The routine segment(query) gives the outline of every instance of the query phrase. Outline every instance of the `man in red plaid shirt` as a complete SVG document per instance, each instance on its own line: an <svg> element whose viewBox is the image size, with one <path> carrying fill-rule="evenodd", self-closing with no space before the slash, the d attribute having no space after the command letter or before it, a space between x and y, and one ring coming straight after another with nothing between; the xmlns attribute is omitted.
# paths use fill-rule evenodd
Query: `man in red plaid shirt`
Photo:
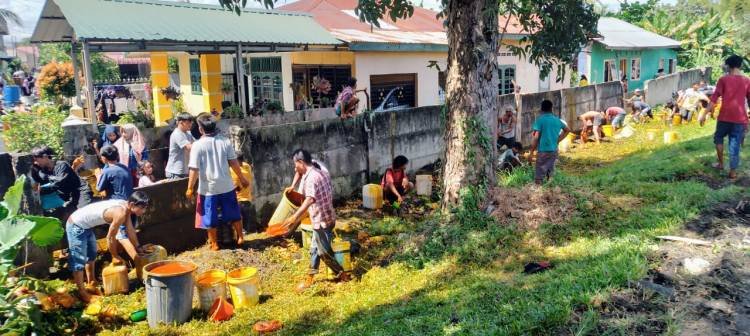
<svg viewBox="0 0 750 336"><path fill-rule="evenodd" d="M314 163L309 152L299 149L294 152L293 159L296 173L302 176L301 180L302 192L305 196L305 200L294 215L287 219L283 225L290 226L300 221L305 211L309 213L313 228L313 235L310 253L311 259L310 269L304 281L298 285L297 291L301 292L313 285L315 273L317 274L321 259L337 276L340 281L350 281L350 276L336 260L332 249L333 231L336 219L335 211L333 205L333 189L330 175Z"/></svg>

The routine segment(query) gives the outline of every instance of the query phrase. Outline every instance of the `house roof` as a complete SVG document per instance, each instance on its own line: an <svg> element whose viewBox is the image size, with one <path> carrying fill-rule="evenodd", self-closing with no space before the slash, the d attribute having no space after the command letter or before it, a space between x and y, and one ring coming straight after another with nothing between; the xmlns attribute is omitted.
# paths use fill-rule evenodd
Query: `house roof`
<svg viewBox="0 0 750 336"><path fill-rule="evenodd" d="M618 49L622 50L629 49L645 49L668 48L679 48L680 44L678 41L662 36L621 20L610 17L600 17L597 28L602 38L593 39L610 49Z"/></svg>
<svg viewBox="0 0 750 336"><path fill-rule="evenodd" d="M307 14L265 10L245 9L240 16L219 6L151 0L46 0L40 19L31 38L32 42L69 42L74 37L80 40L119 41L153 41L187 43L248 44L311 45L337 45L341 43Z"/></svg>
<svg viewBox="0 0 750 336"><path fill-rule="evenodd" d="M282 10L308 13L322 26L338 38L349 43L352 50L362 50L375 48L381 50L404 50L409 49L408 45L421 45L422 49L441 50L447 50L447 38L442 19L437 18L438 13L415 5L413 15L406 19L400 19L394 22L388 18L380 19L380 28L361 22L355 12L358 2L357 0L301 0L278 8ZM517 21L512 19L508 26L506 36L511 38L515 35L524 35ZM504 27L507 19L499 18L500 28ZM390 46L384 49L382 44L401 44L402 46Z"/></svg>

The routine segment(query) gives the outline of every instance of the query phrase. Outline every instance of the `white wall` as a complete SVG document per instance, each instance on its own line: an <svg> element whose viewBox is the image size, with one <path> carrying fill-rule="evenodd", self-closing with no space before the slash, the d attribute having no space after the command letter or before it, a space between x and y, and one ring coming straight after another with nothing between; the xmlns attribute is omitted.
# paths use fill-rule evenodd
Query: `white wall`
<svg viewBox="0 0 750 336"><path fill-rule="evenodd" d="M186 53L178 53L176 54L170 54L170 56L177 57L178 61L180 84L179 88L182 95L184 105L188 113L195 115L204 112L209 112L204 110L204 103L202 95L193 95L191 89L189 59L199 59L198 55L190 55Z"/></svg>
<svg viewBox="0 0 750 336"><path fill-rule="evenodd" d="M437 61L443 71L447 68L447 53L435 52L355 52L355 68L354 75L357 79L357 89L367 89L367 93L371 93L370 84L370 75L377 75L396 74L417 73L417 107L439 105L439 96L438 73L437 69L427 67L431 61ZM360 112L366 108L366 104L359 105ZM360 97L361 101L364 102L364 97Z"/></svg>
<svg viewBox="0 0 750 336"><path fill-rule="evenodd" d="M539 77L540 71L537 66L516 56L498 56L497 58L499 66L506 65L515 65L516 71L516 83L521 86L521 93L535 93L540 92L540 83L541 81ZM556 82L558 71L553 67L553 69L550 73L550 84L549 91L557 90L569 87L570 70L566 71L565 78L562 82Z"/></svg>
<svg viewBox="0 0 750 336"><path fill-rule="evenodd" d="M294 93L291 85L293 81L291 54L287 52L279 52L275 53L271 53L259 53L245 54L244 57L248 58L247 62L250 62L249 58L276 57L281 57L282 78L283 100L283 106L285 111L294 111ZM248 83L249 87L247 88L251 104L253 103L252 86L252 75L249 71L245 76L249 76ZM228 72L234 72L233 70Z"/></svg>

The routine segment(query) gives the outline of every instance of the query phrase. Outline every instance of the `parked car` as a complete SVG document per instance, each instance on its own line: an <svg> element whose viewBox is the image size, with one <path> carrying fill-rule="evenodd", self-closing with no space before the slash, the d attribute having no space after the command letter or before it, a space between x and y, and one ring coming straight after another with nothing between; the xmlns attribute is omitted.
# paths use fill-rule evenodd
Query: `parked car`
<svg viewBox="0 0 750 336"><path fill-rule="evenodd" d="M404 89L401 87L396 87L391 89L385 97L379 106L373 109L373 112L383 112L399 110L406 109L412 107L408 104L403 104L398 102L397 92Z"/></svg>

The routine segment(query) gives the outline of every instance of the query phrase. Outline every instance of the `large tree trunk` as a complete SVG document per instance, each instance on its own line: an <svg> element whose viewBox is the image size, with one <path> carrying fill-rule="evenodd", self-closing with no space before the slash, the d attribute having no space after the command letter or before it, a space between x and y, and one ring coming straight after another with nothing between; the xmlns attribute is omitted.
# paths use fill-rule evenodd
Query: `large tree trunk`
<svg viewBox="0 0 750 336"><path fill-rule="evenodd" d="M498 46L498 0L451 0L446 13L448 46L449 44L447 75L447 115L445 135L445 147L443 179L443 208L447 209L460 204L461 194L470 191L479 191L477 202L482 202L486 195L486 190L495 180L493 161L495 154L495 143L498 85L496 50Z"/></svg>

